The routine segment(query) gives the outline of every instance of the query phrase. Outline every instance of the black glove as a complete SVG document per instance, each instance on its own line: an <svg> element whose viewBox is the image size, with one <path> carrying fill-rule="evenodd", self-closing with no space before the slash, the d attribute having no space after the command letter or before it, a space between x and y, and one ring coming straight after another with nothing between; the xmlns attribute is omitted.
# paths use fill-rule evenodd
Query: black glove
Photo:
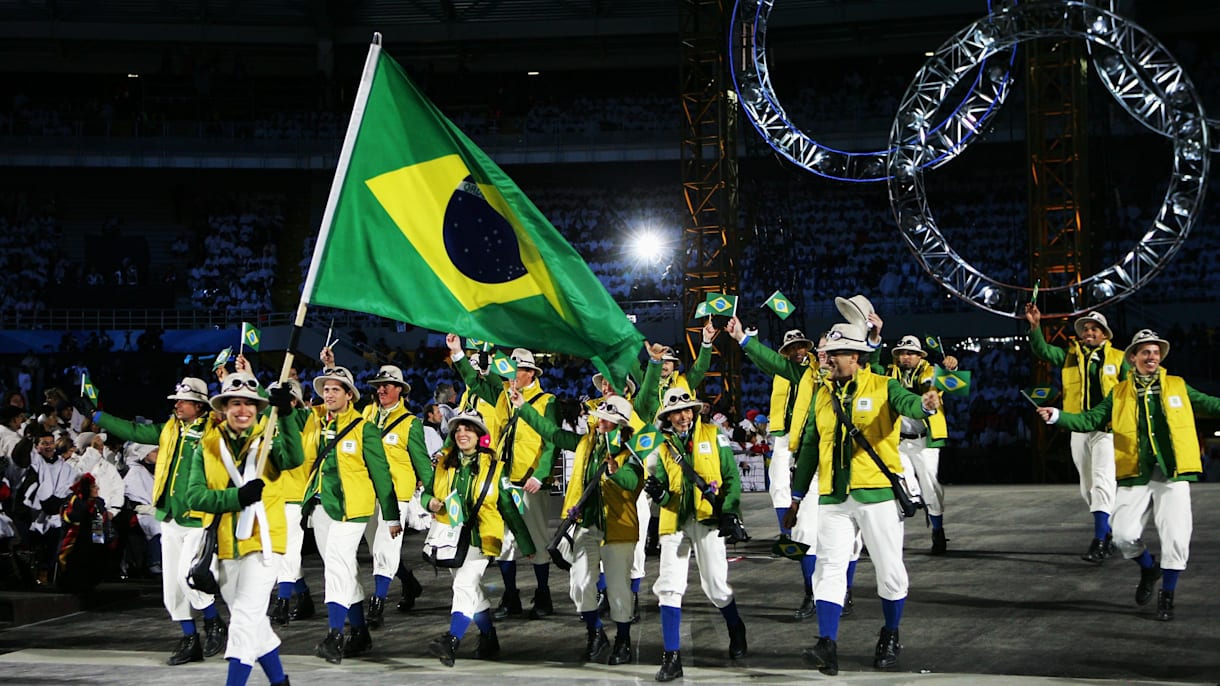
<svg viewBox="0 0 1220 686"><path fill-rule="evenodd" d="M290 388L285 385L272 388L269 391L269 401L271 406L276 409L281 417L288 415L292 412L292 405L293 397Z"/></svg>
<svg viewBox="0 0 1220 686"><path fill-rule="evenodd" d="M59 497L51 496L42 501L41 506L42 510L48 517L58 515L60 514L64 501Z"/></svg>
<svg viewBox="0 0 1220 686"><path fill-rule="evenodd" d="M738 515L730 512L721 512L719 520L719 536L724 537L727 543L731 544L751 540L743 525Z"/></svg>
<svg viewBox="0 0 1220 686"><path fill-rule="evenodd" d="M649 476L645 481L644 486L645 493L654 501L660 505L666 491L665 485L653 476Z"/></svg>
<svg viewBox="0 0 1220 686"><path fill-rule="evenodd" d="M239 503L243 508L261 500L264 483L262 479L254 479L241 486L238 490L238 499Z"/></svg>
<svg viewBox="0 0 1220 686"><path fill-rule="evenodd" d="M72 400L72 404L79 413L92 421L93 416L97 409L96 406L89 397L83 395Z"/></svg>

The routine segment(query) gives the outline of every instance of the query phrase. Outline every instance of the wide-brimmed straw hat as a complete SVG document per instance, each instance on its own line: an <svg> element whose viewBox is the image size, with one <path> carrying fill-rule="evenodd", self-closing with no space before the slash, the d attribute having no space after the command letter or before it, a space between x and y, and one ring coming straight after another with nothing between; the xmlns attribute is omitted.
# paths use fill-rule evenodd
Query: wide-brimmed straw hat
<svg viewBox="0 0 1220 686"><path fill-rule="evenodd" d="M804 344L813 349L813 342L808 339L801 330L796 329L785 332L782 343L778 350L782 355L789 346Z"/></svg>
<svg viewBox="0 0 1220 686"><path fill-rule="evenodd" d="M384 384L397 384L403 389L403 393L409 393L411 388L409 384L404 380L402 371L399 367L392 365L383 365L379 369L376 375L367 382L374 386Z"/></svg>
<svg viewBox="0 0 1220 686"><path fill-rule="evenodd" d="M227 375L222 383L220 392L210 399L211 408L221 412L228 400L234 398L242 398L254 401L259 412L268 406L269 400L258 393L260 384L255 376L247 372L237 372Z"/></svg>
<svg viewBox="0 0 1220 686"><path fill-rule="evenodd" d="M1169 342L1154 331L1149 329L1142 329L1135 334L1131 342L1125 350L1125 355L1129 358L1133 357L1138 348L1144 344L1153 343L1157 344L1160 350L1160 354L1162 362L1167 356L1169 351Z"/></svg>
<svg viewBox="0 0 1220 686"><path fill-rule="evenodd" d="M826 335L826 344L819 348L819 352L843 351L872 352L873 348L867 344L867 329L862 325L843 323L839 323L834 325Z"/></svg>
<svg viewBox="0 0 1220 686"><path fill-rule="evenodd" d="M626 396L634 396L637 390L637 386L633 379L628 375L626 378ZM593 385L600 391L605 377L600 372L593 375L592 380Z"/></svg>
<svg viewBox="0 0 1220 686"><path fill-rule="evenodd" d="M917 337L912 335L905 335L891 351L895 354L901 351L914 353L923 358L927 358L927 354L923 349L921 343Z"/></svg>
<svg viewBox="0 0 1220 686"><path fill-rule="evenodd" d="M856 295L849 298L836 297L835 302L836 306L848 323L866 327L868 315L875 313L875 309L869 300L864 295Z"/></svg>
<svg viewBox="0 0 1220 686"><path fill-rule="evenodd" d="M207 385L203 380L193 377L186 377L175 386L174 393L168 396L167 399L174 400L185 400L203 403L208 403L208 389Z"/></svg>
<svg viewBox="0 0 1220 686"><path fill-rule="evenodd" d="M322 396L322 390L326 381L331 380L341 383L353 396L352 402L358 401L360 397L360 393L356 388L353 375L349 370L343 367L325 368L322 374L313 379L313 386L318 396Z"/></svg>
<svg viewBox="0 0 1220 686"><path fill-rule="evenodd" d="M632 412L632 405L627 399L620 396L610 396L603 399L590 413L595 418L612 422L619 426L629 426Z"/></svg>
<svg viewBox="0 0 1220 686"><path fill-rule="evenodd" d="M1083 328L1086 323L1093 323L1103 330L1107 339L1113 338L1113 335L1105 316L1098 312L1091 312L1075 320L1073 324L1074 331L1078 337L1083 337Z"/></svg>
<svg viewBox="0 0 1220 686"><path fill-rule="evenodd" d="M480 436L487 435L489 431L480 413L474 410L460 412L456 414L447 421L446 426L446 433L451 435L458 424L463 423L468 424L475 427L476 431Z"/></svg>
<svg viewBox="0 0 1220 686"><path fill-rule="evenodd" d="M534 354L529 350L522 348L515 348L510 356L518 369L528 369L537 372L542 370L536 365Z"/></svg>
<svg viewBox="0 0 1220 686"><path fill-rule="evenodd" d="M669 422L668 417L674 412L686 409L692 409L698 412L702 409L703 403L695 397L689 390L680 387L667 390L665 394L660 408L656 414L656 420L666 426Z"/></svg>

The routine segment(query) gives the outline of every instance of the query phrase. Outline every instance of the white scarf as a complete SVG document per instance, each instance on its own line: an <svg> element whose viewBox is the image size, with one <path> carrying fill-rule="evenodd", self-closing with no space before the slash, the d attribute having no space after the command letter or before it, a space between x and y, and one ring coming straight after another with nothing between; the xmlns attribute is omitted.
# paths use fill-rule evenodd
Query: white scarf
<svg viewBox="0 0 1220 686"><path fill-rule="evenodd" d="M263 559L265 564L271 561L273 555L269 525L264 504L261 500L241 509L235 534L239 540L249 539L253 534L253 525L256 520L259 525ZM244 465L244 474L239 474L226 440L223 436L219 440L221 459L233 483L239 488L251 480L258 478L257 467L258 449L262 438L257 438L252 441L247 453Z"/></svg>

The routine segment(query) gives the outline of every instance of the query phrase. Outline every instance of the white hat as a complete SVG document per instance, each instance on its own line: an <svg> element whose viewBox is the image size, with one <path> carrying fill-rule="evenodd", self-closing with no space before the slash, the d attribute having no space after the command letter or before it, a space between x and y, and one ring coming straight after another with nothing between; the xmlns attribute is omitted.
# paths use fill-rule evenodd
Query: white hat
<svg viewBox="0 0 1220 686"><path fill-rule="evenodd" d="M404 380L402 372L400 368L393 365L384 365L380 367L378 373L367 382L373 386L392 383L400 386L404 393L409 393L411 388L409 384Z"/></svg>
<svg viewBox="0 0 1220 686"><path fill-rule="evenodd" d="M675 351L673 347L666 347L662 355L662 361L671 361L677 364L682 362L681 360Z"/></svg>
<svg viewBox="0 0 1220 686"><path fill-rule="evenodd" d="M661 407L656 414L656 419L663 427L669 423L667 418L671 413L686 409L701 410L703 403L693 396L691 392L684 388L679 387L667 390L664 396Z"/></svg>
<svg viewBox="0 0 1220 686"><path fill-rule="evenodd" d="M237 372L226 376L222 383L220 392L209 400L212 408L218 411L222 411L227 401L232 398L244 398L254 401L259 412L268 406L269 400L259 394L259 383L256 377L247 372Z"/></svg>
<svg viewBox="0 0 1220 686"><path fill-rule="evenodd" d="M534 354L529 350L522 348L515 348L510 357L515 363L518 369L525 369L532 370L536 372L541 371L539 367L535 364Z"/></svg>
<svg viewBox="0 0 1220 686"><path fill-rule="evenodd" d="M1125 350L1125 354L1128 358L1132 357L1140 346L1150 343L1154 343L1158 345L1162 361L1167 357L1169 350L1169 342L1158 335L1155 331L1148 329L1142 329L1135 334L1131 342Z"/></svg>
<svg viewBox="0 0 1220 686"><path fill-rule="evenodd" d="M610 396L603 399L590 413L594 417L614 423L620 426L629 426L632 412L632 406L630 402L621 396Z"/></svg>
<svg viewBox="0 0 1220 686"><path fill-rule="evenodd" d="M817 351L821 352L840 351L872 352L873 348L867 344L867 329L862 325L843 323L839 323L834 325L826 335L826 343Z"/></svg>
<svg viewBox="0 0 1220 686"><path fill-rule="evenodd" d="M812 348L814 344L798 329L788 330L784 335L783 341L778 351L782 354L788 347L792 345L805 344Z"/></svg>
<svg viewBox="0 0 1220 686"><path fill-rule="evenodd" d="M289 379L285 382L291 394L301 405L305 405L303 390L299 381L295 379ZM268 385L268 391L278 388L281 384L277 381Z"/></svg>
<svg viewBox="0 0 1220 686"><path fill-rule="evenodd" d="M912 335L905 335L893 349L891 352L896 354L900 351L905 351L914 353L918 355L922 358L926 358L927 354L922 348L922 346L918 338Z"/></svg>
<svg viewBox="0 0 1220 686"><path fill-rule="evenodd" d="M185 400L206 403L208 402L208 390L207 385L202 379L191 377L185 377L175 388L175 393L166 397L167 399L174 400Z"/></svg>
<svg viewBox="0 0 1220 686"><path fill-rule="evenodd" d="M76 438L74 443L78 453L83 453L89 446L93 440L98 434L94 432L90 432L86 431L79 434Z"/></svg>
<svg viewBox="0 0 1220 686"><path fill-rule="evenodd" d="M158 449L157 445L133 443L129 442L126 446L124 452L124 461L129 464L140 462L149 454Z"/></svg>
<svg viewBox="0 0 1220 686"><path fill-rule="evenodd" d="M1104 331L1107 339L1113 338L1112 332L1108 325L1106 317L1098 312L1092 312L1075 320L1073 325L1076 335L1079 337L1083 336L1083 325L1090 322L1095 324Z"/></svg>
<svg viewBox="0 0 1220 686"><path fill-rule="evenodd" d="M849 323L861 326L866 327L868 316L876 311L870 302L864 295L856 295L849 298L836 297L835 302L836 306L840 312Z"/></svg>
<svg viewBox="0 0 1220 686"><path fill-rule="evenodd" d="M318 396L322 396L322 390L324 385L327 380L331 380L336 381L343 385L352 395L352 402L358 401L360 397L360 393L356 388L353 376L349 370L343 367L325 368L322 374L313 379L313 386Z"/></svg>
<svg viewBox="0 0 1220 686"><path fill-rule="evenodd" d="M626 378L626 396L634 396L637 390L637 386L633 379L628 375ZM604 379L603 375L600 372L593 375L592 382L595 387L600 390Z"/></svg>
<svg viewBox="0 0 1220 686"><path fill-rule="evenodd" d="M446 434L452 434L457 424L464 423L474 426L480 435L487 435L489 431L480 413L474 410L459 412L449 419L446 424Z"/></svg>

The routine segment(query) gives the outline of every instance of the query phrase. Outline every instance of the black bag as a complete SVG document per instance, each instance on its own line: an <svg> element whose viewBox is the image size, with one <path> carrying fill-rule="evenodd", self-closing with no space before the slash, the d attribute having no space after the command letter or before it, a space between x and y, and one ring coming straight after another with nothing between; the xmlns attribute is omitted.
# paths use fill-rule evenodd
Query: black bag
<svg viewBox="0 0 1220 686"><path fill-rule="evenodd" d="M469 550L473 529L472 521L477 518L479 510L487 495L495 474L495 461L490 466L480 494L471 510L470 521L458 526L433 519L424 543L422 553L424 560L434 567L459 568L463 566Z"/></svg>
<svg viewBox="0 0 1220 686"><path fill-rule="evenodd" d="M197 591L213 595L219 594L220 588L212 567L212 563L216 556L218 545L218 527L222 516L218 513L214 518L212 524L206 528L203 540L191 563L187 578L188 586Z"/></svg>
<svg viewBox="0 0 1220 686"><path fill-rule="evenodd" d="M904 517L909 518L913 517L922 506L922 502L916 502L907 489L905 480L892 472L884 463L871 445L856 426L850 422L845 413L837 396L831 394L831 405L839 422L847 428L849 434L866 452L890 482L897 503Z"/></svg>

